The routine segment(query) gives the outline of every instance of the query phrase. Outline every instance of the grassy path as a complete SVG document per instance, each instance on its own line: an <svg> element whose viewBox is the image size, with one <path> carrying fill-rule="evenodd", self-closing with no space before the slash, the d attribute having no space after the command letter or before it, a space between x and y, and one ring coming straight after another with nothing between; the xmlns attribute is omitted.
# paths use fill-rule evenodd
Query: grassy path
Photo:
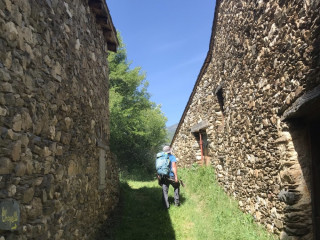
<svg viewBox="0 0 320 240"><path fill-rule="evenodd" d="M244 214L237 208L237 204L226 195L217 184L215 180L213 170L208 168L199 168L191 170L179 170L180 177L184 180L186 187L181 189L181 207L176 207L172 204L168 212L162 208L161 201L161 189L156 180L150 181L138 181L128 180L122 182L121 216L114 231L114 239L119 240L150 240L164 239L171 240L258 240L266 240L277 239L276 237L269 234L260 226L256 224L251 216ZM173 202L173 191L170 186L169 199L171 203Z"/></svg>

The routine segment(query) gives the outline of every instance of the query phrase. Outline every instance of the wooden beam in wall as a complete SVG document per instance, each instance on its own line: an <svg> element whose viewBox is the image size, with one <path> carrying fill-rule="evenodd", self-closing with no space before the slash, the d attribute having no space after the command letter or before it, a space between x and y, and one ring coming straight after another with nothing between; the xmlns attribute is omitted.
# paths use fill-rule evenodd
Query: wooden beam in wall
<svg viewBox="0 0 320 240"><path fill-rule="evenodd" d="M97 24L101 25L101 26L109 31L111 30L108 18L107 16L96 15L96 20Z"/></svg>
<svg viewBox="0 0 320 240"><path fill-rule="evenodd" d="M102 5L101 1L97 0L90 0L88 3L93 12L96 14L102 15L103 13L103 3Z"/></svg>
<svg viewBox="0 0 320 240"><path fill-rule="evenodd" d="M111 30L109 29L103 29L103 34L105 38L106 39L110 41L112 40L113 34Z"/></svg>

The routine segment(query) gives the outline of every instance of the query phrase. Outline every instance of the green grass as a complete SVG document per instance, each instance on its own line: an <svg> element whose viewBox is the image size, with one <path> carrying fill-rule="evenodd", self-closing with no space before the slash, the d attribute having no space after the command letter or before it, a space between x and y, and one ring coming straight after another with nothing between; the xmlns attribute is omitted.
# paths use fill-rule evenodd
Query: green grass
<svg viewBox="0 0 320 240"><path fill-rule="evenodd" d="M122 180L121 185L121 202L120 217L114 229L114 239L119 240L150 240L164 239L173 240L252 240L277 239L277 237L266 232L264 228L255 223L250 215L245 214L238 209L236 202L228 197L217 183L215 179L213 168L200 168L196 167L191 169L179 169L179 177L184 180L186 187L181 189L181 207L176 207L172 204L171 208L167 211L162 208L161 199L161 189L156 180L146 181L128 180ZM173 190L170 186L169 199L173 203Z"/></svg>

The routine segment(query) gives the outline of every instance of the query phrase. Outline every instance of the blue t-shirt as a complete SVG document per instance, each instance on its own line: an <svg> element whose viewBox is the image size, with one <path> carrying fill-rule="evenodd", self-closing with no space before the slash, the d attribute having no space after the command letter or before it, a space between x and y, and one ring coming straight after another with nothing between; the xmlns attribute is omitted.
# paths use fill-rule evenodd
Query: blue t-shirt
<svg viewBox="0 0 320 240"><path fill-rule="evenodd" d="M169 167L170 165L170 171L169 175L170 177L174 177L175 176L172 170L172 162L176 162L177 161L174 155L173 155L169 153L168 156L169 154L170 163Z"/></svg>

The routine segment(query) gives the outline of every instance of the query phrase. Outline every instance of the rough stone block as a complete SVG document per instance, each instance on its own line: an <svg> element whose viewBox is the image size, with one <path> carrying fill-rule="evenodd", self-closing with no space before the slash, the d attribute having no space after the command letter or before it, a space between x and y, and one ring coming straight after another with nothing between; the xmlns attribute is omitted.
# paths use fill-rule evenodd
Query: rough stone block
<svg viewBox="0 0 320 240"><path fill-rule="evenodd" d="M16 161L20 159L21 155L21 141L19 141L21 140L17 141L13 144L12 149L12 151L11 156L13 161Z"/></svg>
<svg viewBox="0 0 320 240"><path fill-rule="evenodd" d="M21 162L17 164L15 168L15 172L16 176L17 176L21 177L25 175L27 168L25 164Z"/></svg>
<svg viewBox="0 0 320 240"><path fill-rule="evenodd" d="M0 116L6 116L8 113L7 109L0 107Z"/></svg>
<svg viewBox="0 0 320 240"><path fill-rule="evenodd" d="M8 193L8 197L14 197L16 193L17 189L17 186L13 184L10 184L7 188Z"/></svg>
<svg viewBox="0 0 320 240"><path fill-rule="evenodd" d="M8 22L5 24L6 40L9 42L7 43L14 42L16 39L17 41L18 36L18 32L16 27L14 23L12 22ZM15 46L14 44L13 46Z"/></svg>
<svg viewBox="0 0 320 240"><path fill-rule="evenodd" d="M0 160L0 174L11 174L13 169L13 164L9 158L1 157Z"/></svg>
<svg viewBox="0 0 320 240"><path fill-rule="evenodd" d="M32 198L33 200L34 194L35 192L33 187L28 189L24 192L23 197L22 199L24 203L28 203L31 202Z"/></svg>
<svg viewBox="0 0 320 240"><path fill-rule="evenodd" d="M1 84L1 88L0 90L5 93L13 93L13 89L11 84L7 82Z"/></svg>
<svg viewBox="0 0 320 240"><path fill-rule="evenodd" d="M37 219L40 215L41 217L43 213L43 206L40 198L33 198L33 200L31 202L31 208L27 209L27 215L28 219L33 220Z"/></svg>
<svg viewBox="0 0 320 240"><path fill-rule="evenodd" d="M32 127L33 123L33 122L30 115L27 111L23 111L22 113L21 120L22 120L21 127L22 130L28 130Z"/></svg>

